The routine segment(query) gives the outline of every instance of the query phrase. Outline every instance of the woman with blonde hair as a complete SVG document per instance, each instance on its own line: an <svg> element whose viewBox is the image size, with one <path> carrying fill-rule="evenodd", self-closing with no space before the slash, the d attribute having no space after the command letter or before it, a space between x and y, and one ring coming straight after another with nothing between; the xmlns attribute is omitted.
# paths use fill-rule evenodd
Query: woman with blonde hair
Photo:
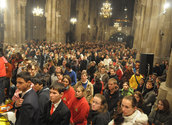
<svg viewBox="0 0 172 125"><path fill-rule="evenodd" d="M71 125L87 125L87 119L89 111L90 108L88 103L85 97L84 96L85 89L83 89L85 88L81 85L77 87L75 93L75 98L74 98L72 106L70 112L71 110L71 120L70 118Z"/></svg>

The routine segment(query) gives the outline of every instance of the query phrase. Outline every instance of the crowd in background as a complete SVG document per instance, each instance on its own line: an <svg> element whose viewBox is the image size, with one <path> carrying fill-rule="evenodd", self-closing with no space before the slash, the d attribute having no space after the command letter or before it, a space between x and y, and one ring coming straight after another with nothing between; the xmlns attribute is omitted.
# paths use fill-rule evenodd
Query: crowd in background
<svg viewBox="0 0 172 125"><path fill-rule="evenodd" d="M85 42L76 42L72 44L66 44L43 41L35 42L36 41L31 41L21 46L15 45L4 45L4 51L1 51L0 60L0 73L1 91L2 97L0 103L4 102L5 98L10 98L14 101L17 112L16 118L16 125L23 125L27 120L30 121L27 125L38 125L36 124L46 125L50 124L53 125L57 123L65 125L69 124L74 125L85 125L89 124L96 125L100 125L141 124L146 125L149 121L149 124L162 125L160 124L170 125L172 116L170 112L169 103L166 99L162 100L157 100L158 91L160 86L166 79L168 67L168 61L164 61L161 63L155 63L153 69L153 73L146 76L140 75L140 61L136 60L137 51L134 49L126 48L125 43ZM38 101L38 103L33 103L36 114L31 114L35 111L27 111L28 107L23 108L26 112L20 109L22 108L26 102L24 98L26 91L32 93L31 99L35 91L39 97L32 99ZM22 79L27 83L25 90L22 85ZM24 119L22 117L29 115L26 113L30 114L28 118ZM31 87L34 92L30 91ZM59 113L52 113L56 111ZM35 121L40 123L33 122Z"/></svg>

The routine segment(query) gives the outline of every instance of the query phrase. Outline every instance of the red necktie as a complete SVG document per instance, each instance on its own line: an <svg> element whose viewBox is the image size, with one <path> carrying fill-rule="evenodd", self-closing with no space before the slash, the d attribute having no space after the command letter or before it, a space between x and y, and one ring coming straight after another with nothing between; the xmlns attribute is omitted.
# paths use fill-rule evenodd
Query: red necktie
<svg viewBox="0 0 172 125"><path fill-rule="evenodd" d="M54 104L51 105L50 115L52 115L54 111Z"/></svg>

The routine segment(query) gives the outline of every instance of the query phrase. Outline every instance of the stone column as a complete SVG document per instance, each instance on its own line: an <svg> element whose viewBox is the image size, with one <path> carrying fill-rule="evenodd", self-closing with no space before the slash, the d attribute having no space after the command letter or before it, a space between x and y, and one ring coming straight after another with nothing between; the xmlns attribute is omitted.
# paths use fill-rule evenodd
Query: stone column
<svg viewBox="0 0 172 125"><path fill-rule="evenodd" d="M172 74L172 50L171 52L170 61L169 62L168 75L166 81L166 83L167 87L172 88L172 76L171 78Z"/></svg>
<svg viewBox="0 0 172 125"><path fill-rule="evenodd" d="M51 13L52 15L51 11L51 7L52 3L51 5L52 0L47 0L46 3L46 15L45 13L46 19L46 39L49 41L51 41Z"/></svg>
<svg viewBox="0 0 172 125"><path fill-rule="evenodd" d="M169 18L171 13L170 12L163 15L163 9L165 2L165 0L155 0L157 1L151 0L137 0L135 4L136 4L135 7L134 19L134 25L135 27L133 29L135 28L134 35L134 44L133 48L137 49L138 53L136 59L139 59L140 57L140 53L154 53L154 57L155 57L154 63L157 62L159 62L164 56L166 60L169 56L170 49L171 45L171 41L172 37L170 34L172 33L172 29L170 27L172 26ZM162 30L165 34L162 38L161 34Z"/></svg>
<svg viewBox="0 0 172 125"><path fill-rule="evenodd" d="M52 29L51 33L52 31L52 37L51 35L52 39L50 40L55 41L56 41L56 24L57 26L56 21L56 0L52 0L52 19L51 17L52 21L51 19L52 23Z"/></svg>
<svg viewBox="0 0 172 125"><path fill-rule="evenodd" d="M172 9L171 7L167 9L166 13L163 14L162 12L164 11L163 5L165 4L165 1L163 1L161 13L159 21L159 28L158 33L159 35L157 37L156 41L157 41L155 53L155 62L161 62L163 60L169 60L170 54L172 43L172 27L171 29L172 25L172 21L171 23L172 17ZM171 4L169 5L172 5L172 1L168 0L167 2Z"/></svg>
<svg viewBox="0 0 172 125"><path fill-rule="evenodd" d="M172 79L172 76L171 78L172 74L172 50L171 53L169 65L167 77L166 82L161 83L161 85L159 89L158 98L156 99L167 99L169 101L170 105L171 112L172 110L172 81L171 83Z"/></svg>
<svg viewBox="0 0 172 125"><path fill-rule="evenodd" d="M26 19L25 20L26 14L26 6L27 0L22 0L21 3L21 32L22 30L21 35L21 41L19 42L23 43L25 41L26 31L25 27Z"/></svg>
<svg viewBox="0 0 172 125"><path fill-rule="evenodd" d="M15 0L7 0L7 10L5 11L4 22L5 25L4 40L6 43L14 44L15 43L19 44L23 42L25 39L25 10L26 2L28 1L24 0L17 1Z"/></svg>
<svg viewBox="0 0 172 125"><path fill-rule="evenodd" d="M61 42L65 42L66 36L66 32L68 32L69 28L69 23L70 11L70 4L69 0L62 0L64 1L58 0L47 0L46 3L46 34L46 38L48 41ZM61 20L60 22L58 21ZM59 26L62 25L61 27Z"/></svg>

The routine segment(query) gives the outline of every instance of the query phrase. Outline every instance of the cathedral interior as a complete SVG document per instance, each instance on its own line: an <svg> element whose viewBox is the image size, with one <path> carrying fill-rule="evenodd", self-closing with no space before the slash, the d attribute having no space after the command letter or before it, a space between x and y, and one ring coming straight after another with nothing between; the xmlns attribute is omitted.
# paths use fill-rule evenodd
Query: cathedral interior
<svg viewBox="0 0 172 125"><path fill-rule="evenodd" d="M172 0L1 0L0 7L0 41L6 44L15 44L22 45L26 41L34 40L37 41L49 41L65 43L74 43L75 41L82 42L82 43L87 41L92 42L104 41L105 42L109 41L114 42L126 42L129 48L133 48L137 50L137 54L136 58L139 59L141 54L154 54L154 62L160 62L163 60L169 60L169 65L168 76L166 81L166 85L160 88L160 93L158 98L167 98L172 108L172 50ZM107 11L102 9L103 5L106 2L110 3L111 5L109 12L102 12ZM43 13L33 13L34 9L42 9ZM106 16L105 13L109 13Z"/></svg>

